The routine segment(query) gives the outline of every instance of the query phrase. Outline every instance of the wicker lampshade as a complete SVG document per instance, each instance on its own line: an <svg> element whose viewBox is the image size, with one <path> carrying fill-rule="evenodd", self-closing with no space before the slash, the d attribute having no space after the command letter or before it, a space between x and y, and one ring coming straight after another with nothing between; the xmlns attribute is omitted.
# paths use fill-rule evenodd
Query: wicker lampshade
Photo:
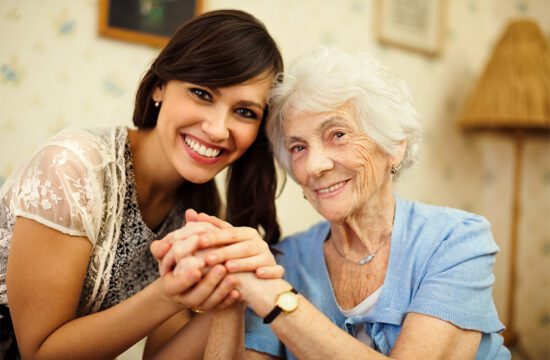
<svg viewBox="0 0 550 360"><path fill-rule="evenodd" d="M505 32L494 48L492 55L486 67L475 88L468 99L459 122L462 127L468 130L550 130L550 50L548 41L535 22L527 19L522 19L510 22Z"/></svg>

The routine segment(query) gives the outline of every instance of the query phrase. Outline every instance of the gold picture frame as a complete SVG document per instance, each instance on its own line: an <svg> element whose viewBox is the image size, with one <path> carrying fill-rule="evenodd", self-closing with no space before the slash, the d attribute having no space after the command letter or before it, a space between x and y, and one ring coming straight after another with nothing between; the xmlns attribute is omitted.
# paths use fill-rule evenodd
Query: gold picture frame
<svg viewBox="0 0 550 360"><path fill-rule="evenodd" d="M446 16L447 0L376 0L375 19L375 26L377 39L381 44L392 46L419 53L431 57L435 57L441 54L446 32Z"/></svg>
<svg viewBox="0 0 550 360"><path fill-rule="evenodd" d="M158 47L163 47L179 26L189 19L203 11L203 0L173 0L169 1L163 0L99 0L98 28L101 36Z"/></svg>

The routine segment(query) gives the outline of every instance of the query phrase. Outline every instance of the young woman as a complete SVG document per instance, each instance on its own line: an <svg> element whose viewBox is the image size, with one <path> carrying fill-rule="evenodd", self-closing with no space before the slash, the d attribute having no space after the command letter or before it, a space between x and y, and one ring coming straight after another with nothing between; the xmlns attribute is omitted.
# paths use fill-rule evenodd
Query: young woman
<svg viewBox="0 0 550 360"><path fill-rule="evenodd" d="M275 216L274 194L276 187L273 161L264 132L267 96L276 74L282 70L282 59L274 41L260 22L249 14L238 11L215 11L196 17L180 28L153 63L139 85L133 119L136 131L120 127L97 130L67 129L56 135L10 177L0 191L0 301L3 313L12 317L14 339L9 357L17 357L17 349L24 358L113 358L147 335L162 343L163 335L179 329L189 320L188 309L197 306L203 310L229 304L235 299L231 282L224 282L225 266L211 261L207 272L204 260L176 263L174 271L160 278L156 262L149 252L151 241L167 236L172 239L182 236L183 214L187 208L220 214L220 201L213 177L229 166L226 217L231 223L260 230L267 242L277 242L279 229ZM236 265L249 272L261 267L266 277L281 277L282 273L261 238L242 238L247 255L234 254ZM207 225L197 224L195 232L202 232ZM2 318L2 330L12 325Z"/></svg>

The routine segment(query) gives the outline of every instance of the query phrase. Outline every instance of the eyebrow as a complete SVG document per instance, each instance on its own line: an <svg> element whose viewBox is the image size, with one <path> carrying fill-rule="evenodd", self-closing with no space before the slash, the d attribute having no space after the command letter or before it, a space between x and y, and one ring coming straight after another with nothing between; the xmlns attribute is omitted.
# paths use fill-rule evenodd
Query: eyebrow
<svg viewBox="0 0 550 360"><path fill-rule="evenodd" d="M262 110L263 111L265 110L266 104L263 105L257 102L249 100L242 100L238 102L237 103L238 106L252 107L256 107ZM208 89L216 95L219 96L221 93L219 89L215 87L207 87Z"/></svg>
<svg viewBox="0 0 550 360"><path fill-rule="evenodd" d="M328 128L335 124L339 123L343 120L341 116L333 114L323 121L314 131L322 133L323 132ZM302 142L305 140L299 136L291 136L285 139L285 144L288 144L294 142Z"/></svg>
<svg viewBox="0 0 550 360"><path fill-rule="evenodd" d="M264 111L266 105L262 105L259 103L252 101L247 100L243 100L236 103L240 106L252 107L256 107Z"/></svg>

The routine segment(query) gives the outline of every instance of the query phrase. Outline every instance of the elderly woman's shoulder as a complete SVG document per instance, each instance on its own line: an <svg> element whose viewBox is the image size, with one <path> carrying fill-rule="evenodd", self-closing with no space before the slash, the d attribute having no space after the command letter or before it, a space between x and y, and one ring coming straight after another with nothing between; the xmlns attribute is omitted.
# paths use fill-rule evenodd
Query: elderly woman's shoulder
<svg viewBox="0 0 550 360"><path fill-rule="evenodd" d="M492 240L491 226L487 219L480 215L460 209L443 206L433 205L415 201L408 201L404 200L401 205L396 216L402 222L404 227L408 229L415 229L424 233L439 234L440 237L447 238L452 234L466 233L471 234L475 233Z"/></svg>
<svg viewBox="0 0 550 360"><path fill-rule="evenodd" d="M431 223L436 222L441 222L448 225L454 225L465 222L468 223L479 223L489 226L489 223L484 216L460 209L446 206L435 205L417 201L403 200L398 201L398 215L404 215L410 219L413 219L419 221L427 221Z"/></svg>
<svg viewBox="0 0 550 360"><path fill-rule="evenodd" d="M479 253L495 254L498 248L491 231L490 223L482 216L466 211L449 207L432 205L414 201L403 201L398 207L395 222L394 231L397 231L397 241L407 249L404 253L419 255L412 258L428 260L435 251L446 251L446 249L453 249L451 253L459 248L461 254L470 254L474 256Z"/></svg>

